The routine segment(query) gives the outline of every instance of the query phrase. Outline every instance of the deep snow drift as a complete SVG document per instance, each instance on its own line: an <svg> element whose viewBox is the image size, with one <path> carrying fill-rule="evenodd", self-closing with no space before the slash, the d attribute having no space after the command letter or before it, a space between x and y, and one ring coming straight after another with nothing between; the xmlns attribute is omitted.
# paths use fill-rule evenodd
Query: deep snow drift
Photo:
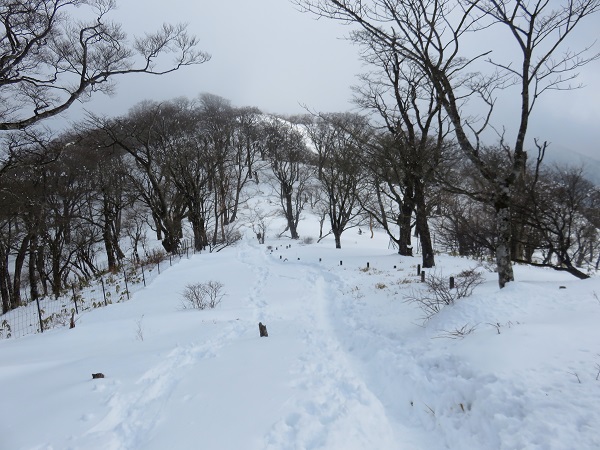
<svg viewBox="0 0 600 450"><path fill-rule="evenodd" d="M82 314L75 329L55 329L43 334L0 340L0 449L224 449L381 449L600 449L600 279L581 281L556 271L516 266L516 282L499 291L495 275L481 267L486 280L472 296L444 309L424 326L419 309L404 298L424 288L415 272L419 259L398 257L383 234L358 233L355 228L344 233L341 250L334 250L332 240L309 244L282 238L259 245L249 232L241 243L215 254L194 255L165 271L131 300ZM212 280L221 282L227 295L215 310L181 309L181 294L187 284ZM478 265L472 260L437 256L438 272L448 276ZM308 218L299 224L303 236L317 236L315 222ZM259 338L258 321L268 326L269 338ZM474 330L462 339L451 339L462 328ZM106 378L91 380L94 372L103 372Z"/></svg>

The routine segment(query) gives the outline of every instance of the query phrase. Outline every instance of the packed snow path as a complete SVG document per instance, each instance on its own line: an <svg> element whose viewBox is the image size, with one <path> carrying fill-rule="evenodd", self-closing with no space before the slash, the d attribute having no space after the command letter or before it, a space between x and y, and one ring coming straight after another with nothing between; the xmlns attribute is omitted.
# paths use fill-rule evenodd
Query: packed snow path
<svg viewBox="0 0 600 450"><path fill-rule="evenodd" d="M518 276L527 280L498 292L493 273L479 295L441 312L424 327L419 326L420 311L402 300L407 292L420 286L415 273L416 258L401 258L365 236L355 237L340 251L328 245L308 245L282 240L272 242L274 252L250 239L216 254L195 255L166 271L130 301L83 314L74 330L56 329L42 335L0 341L2 404L0 411L0 450L75 450L196 449L393 450L570 449L600 448L598 368L600 306L595 297L600 288L598 281L581 282L529 267ZM210 280L221 281L227 294L217 309L201 311L181 308L181 293L188 284ZM465 340L436 339L466 324L481 324ZM474 265L469 259L440 258L443 268L454 273ZM259 338L258 321L268 326L269 338ZM107 378L91 380L94 372L103 372Z"/></svg>
<svg viewBox="0 0 600 450"><path fill-rule="evenodd" d="M330 317L333 299L343 294L344 286L340 279L314 265L277 259L262 246L245 242L237 250L237 260L216 255L198 255L167 271L132 301L83 317L79 326L70 332L73 340L90 340L90 347L71 347L64 330L55 330L45 338L58 340L55 356L67 354L69 358L80 359L87 372L72 373L73 387L62 400L72 402L74 423L45 423L47 440L35 443L34 448L125 449L204 448L209 449L331 449L398 448L399 439L409 441L411 436L397 437L394 424L389 423L385 409L354 368L337 339ZM187 283L206 280L204 273L219 274L228 294L219 308L211 311L178 310L179 294ZM132 322L124 329L105 322L111 319L119 321L117 308L126 318L134 307L139 310L137 340ZM98 370L105 372L106 378L83 383L81 379ZM269 338L259 338L257 325L260 320L268 326ZM25 367L23 376L34 376L34 367ZM119 349L110 361L107 350ZM52 357L36 356L51 363ZM45 389L37 393L43 398Z"/></svg>

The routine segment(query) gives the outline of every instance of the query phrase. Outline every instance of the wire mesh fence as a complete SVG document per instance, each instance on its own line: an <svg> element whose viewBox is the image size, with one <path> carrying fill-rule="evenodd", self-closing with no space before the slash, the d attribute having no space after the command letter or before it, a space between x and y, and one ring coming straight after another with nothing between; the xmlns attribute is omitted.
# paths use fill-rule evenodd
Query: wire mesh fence
<svg viewBox="0 0 600 450"><path fill-rule="evenodd" d="M194 248L190 240L186 240L181 243L179 253L168 255L162 252L155 252L143 261L138 262L130 261L123 261L122 268L118 271L105 273L85 283L74 283L58 297L50 295L34 300L28 301L22 306L14 309L0 316L0 338L15 338L35 333L42 333L50 329L58 327L74 326L75 322L81 315L94 309L129 300L134 293L142 289L152 282L159 274L167 268L194 254Z"/></svg>

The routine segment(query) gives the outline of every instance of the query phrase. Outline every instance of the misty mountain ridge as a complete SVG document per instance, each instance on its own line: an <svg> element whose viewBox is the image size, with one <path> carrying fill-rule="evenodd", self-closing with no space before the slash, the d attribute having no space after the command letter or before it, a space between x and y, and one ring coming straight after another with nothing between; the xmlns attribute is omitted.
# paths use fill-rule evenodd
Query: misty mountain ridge
<svg viewBox="0 0 600 450"><path fill-rule="evenodd" d="M585 155L563 146L552 144L547 148L543 162L543 165L547 167L554 165L565 168L570 167L581 167L586 178L595 184L600 186L600 158ZM529 156L533 161L535 154L531 151Z"/></svg>

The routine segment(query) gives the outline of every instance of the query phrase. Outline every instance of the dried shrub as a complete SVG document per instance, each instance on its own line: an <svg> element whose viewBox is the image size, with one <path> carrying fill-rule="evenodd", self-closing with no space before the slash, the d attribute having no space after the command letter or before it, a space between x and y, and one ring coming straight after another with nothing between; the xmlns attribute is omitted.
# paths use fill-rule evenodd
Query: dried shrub
<svg viewBox="0 0 600 450"><path fill-rule="evenodd" d="M476 329L476 325L472 326L468 324L466 324L461 327L450 330L443 330L442 334L436 337L437 338L458 339L462 339L466 336L472 334Z"/></svg>
<svg viewBox="0 0 600 450"><path fill-rule="evenodd" d="M200 283L188 284L185 288L182 294L182 305L184 309L198 309L202 310L215 308L220 303L225 294L223 291L224 285L217 281L209 281L204 283Z"/></svg>
<svg viewBox="0 0 600 450"><path fill-rule="evenodd" d="M428 320L446 306L452 305L459 299L470 296L474 289L484 281L482 274L474 269L469 269L461 272L455 276L455 288L450 288L449 279L445 277L440 273L431 273L425 278L426 290L413 290L405 300L409 302L414 303L424 312L424 321Z"/></svg>
<svg viewBox="0 0 600 450"><path fill-rule="evenodd" d="M165 251L159 248L156 248L149 251L145 256L141 262L141 264L145 266L152 265L156 265L163 261L168 257Z"/></svg>
<svg viewBox="0 0 600 450"><path fill-rule="evenodd" d="M57 312L50 314L42 320L43 329L46 330L57 327L65 327L70 324L71 320L71 315L74 309L68 309L64 308ZM43 310L40 311L44 314L46 312Z"/></svg>
<svg viewBox="0 0 600 450"><path fill-rule="evenodd" d="M0 338L10 338L12 335L12 331L11 327L9 323L5 318L0 325Z"/></svg>

